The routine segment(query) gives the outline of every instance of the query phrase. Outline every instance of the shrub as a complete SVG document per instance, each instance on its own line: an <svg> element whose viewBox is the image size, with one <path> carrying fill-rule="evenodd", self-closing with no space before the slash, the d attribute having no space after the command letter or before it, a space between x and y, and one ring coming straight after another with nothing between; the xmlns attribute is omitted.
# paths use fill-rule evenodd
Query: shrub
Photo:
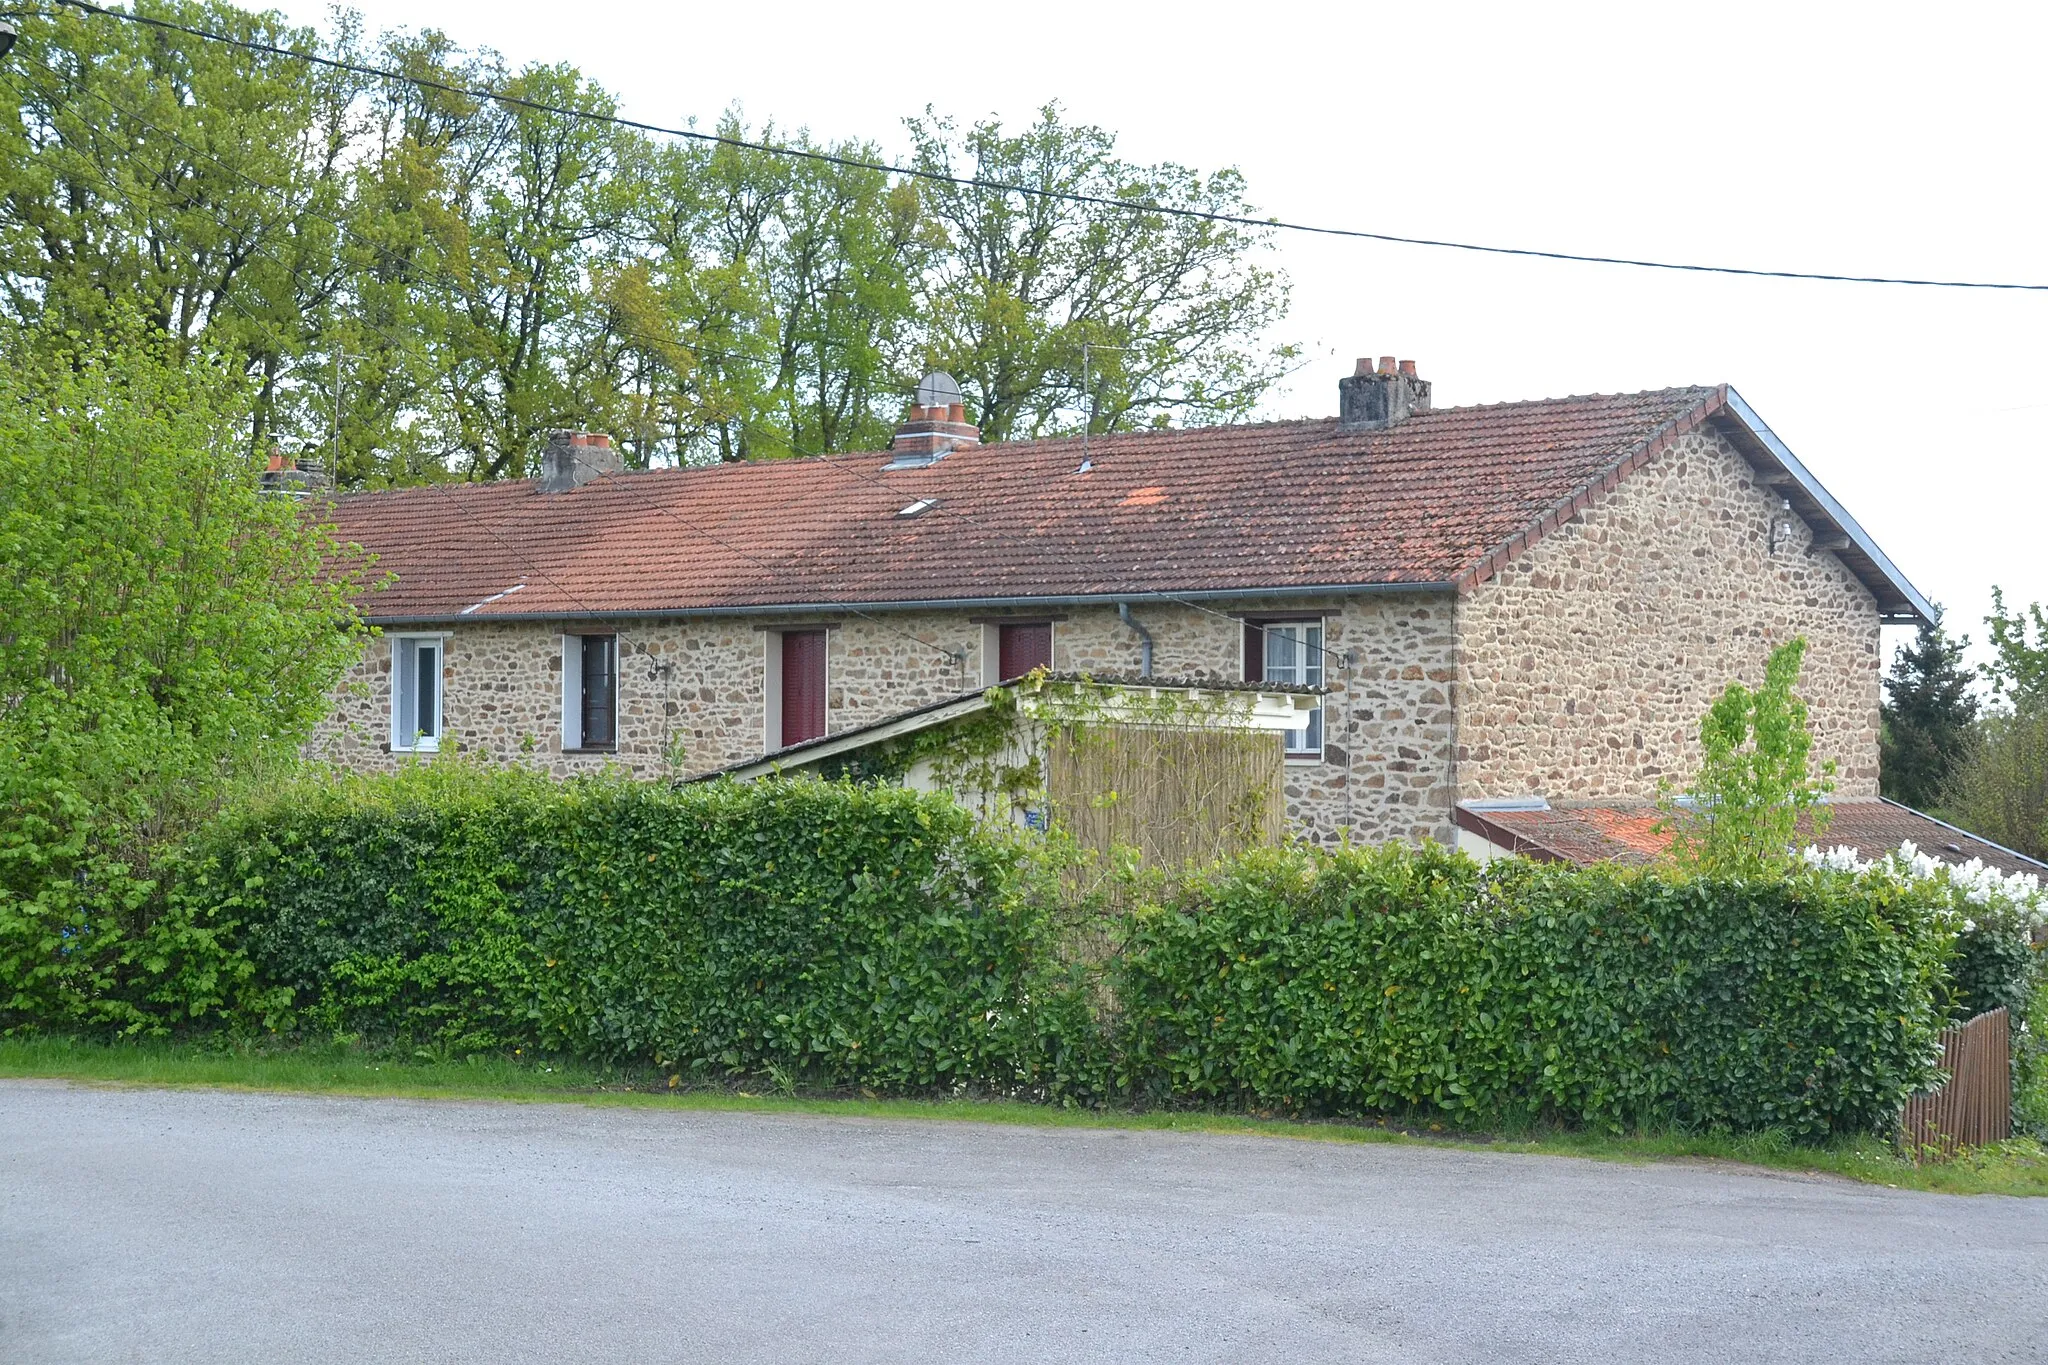
<svg viewBox="0 0 2048 1365"><path fill-rule="evenodd" d="M1753 882L1506 862L1483 869L1454 853L1390 848L1325 854L1271 853L1215 870L1135 925L1120 984L1128 1080L1142 1094L1323 1112L1429 1107L1482 1120L1553 1118L1612 1127L1780 1128L1807 1136L1886 1126L1904 1097L1930 1080L1935 1037L1944 1020L1933 998L1953 930L1943 906L1902 880L1821 872Z"/></svg>
<svg viewBox="0 0 2048 1365"><path fill-rule="evenodd" d="M230 784L291 757L327 705L327 692L362 642L349 598L354 575L332 559L332 538L290 501L263 496L246 425L250 385L226 365L178 355L130 324L93 349L53 331L0 333L0 692L0 1020L143 1027L154 1015L136 1010L133 983L153 977L158 1012L176 1007L165 993L186 977L167 966L212 948L178 924L154 925L161 855L213 811ZM191 980L210 990L208 970L196 968Z"/></svg>
<svg viewBox="0 0 2048 1365"><path fill-rule="evenodd" d="M690 1075L786 1070L824 1084L927 1088L965 1079L1002 1088L1040 1084L1038 1058L1063 1050L1036 1037L1039 1019L1058 1015L1047 910L1019 895L1018 847L981 829L954 803L899 789L804 781L659 787L604 780L565 783L443 762L389 779L340 779L235 812L217 823L190 856L179 902L233 925L258 990L271 989L266 1022L471 1049L529 1046L609 1059L653 1060Z"/></svg>
<svg viewBox="0 0 2048 1365"><path fill-rule="evenodd" d="M1335 1114L1427 1110L1473 1125L1531 1119L1626 1127L1776 1128L1805 1135L1887 1127L1905 1095L1928 1082L1950 995L1944 968L1962 921L1947 884L1880 867L1810 867L1755 880L1503 861L1485 868L1442 848L1258 852L1173 883L1156 876L1107 893L1045 845L994 832L949 800L899 789L804 780L662 788L604 779L568 782L444 761L389 776L299 784L222 815L184 849L159 924L175 926L160 963L165 996L229 1026L331 1033L454 1050L534 1049L664 1066L689 1077L782 1074L815 1084L1223 1105ZM1099 918L1136 888L1150 890L1144 909Z"/></svg>

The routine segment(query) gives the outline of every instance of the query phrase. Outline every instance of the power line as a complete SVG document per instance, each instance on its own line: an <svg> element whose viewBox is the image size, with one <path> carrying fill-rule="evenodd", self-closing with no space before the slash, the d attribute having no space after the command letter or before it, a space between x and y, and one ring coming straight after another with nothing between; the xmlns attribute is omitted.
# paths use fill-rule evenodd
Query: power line
<svg viewBox="0 0 2048 1365"><path fill-rule="evenodd" d="M196 156L202 156L257 190L282 196L287 192L260 180L111 99L94 87L81 88L117 115L130 118L178 144ZM638 496L642 492L629 480L615 482L645 506L772 576L778 572L775 568L714 533L683 518L662 503ZM459 512L489 534L509 554L558 591L579 610L595 614L592 608L511 544L497 529L479 519L458 495L451 498ZM965 667L965 651L949 650L848 603L838 608ZM898 497L901 491L852 464L848 458L826 454L816 457L822 463ZM1240 619L1192 600L1161 592L1147 592L1147 597L1174 603L1204 614L1231 621ZM365 239L346 223L307 206L304 211L375 251L389 250ZM223 292L223 298L258 326L269 326L233 294ZM1302 640L1298 643L1344 666L1349 662L1343 653ZM403 339L369 319L357 320L395 346L404 346ZM977 528L980 523L941 500L934 509ZM601 469L579 457L571 457L606 483L614 483L614 471ZM295 267L253 243L250 254L262 256L288 271ZM55 108L58 102L52 90L29 76L29 83ZM123 191L96 161L89 164L118 196ZM435 272L445 281L460 287L460 281L443 272ZM37 65L53 77L61 75L40 60ZM454 494L453 485L440 485L441 493ZM96 129L85 129L97 146ZM646 337L635 337L644 344L651 344ZM1255 626L1263 639L1264 627Z"/></svg>
<svg viewBox="0 0 2048 1365"><path fill-rule="evenodd" d="M805 148L781 146L728 135L662 125L603 112L578 109L482 88L469 87L174 23L163 19L105 8L84 0L53 0L57 4L92 14L363 76L406 83L418 88L644 132L779 156L971 188L1226 225L1503 256L1670 271L1777 279L1955 289L2048 292L2048 284L1934 279L1781 270L1674 262L1456 241L1224 213L984 179Z"/></svg>

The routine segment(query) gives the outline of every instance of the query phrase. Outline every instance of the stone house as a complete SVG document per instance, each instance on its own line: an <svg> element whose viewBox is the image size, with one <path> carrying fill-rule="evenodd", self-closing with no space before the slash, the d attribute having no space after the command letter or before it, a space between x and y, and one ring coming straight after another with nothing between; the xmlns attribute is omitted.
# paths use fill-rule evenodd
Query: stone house
<svg viewBox="0 0 2048 1365"><path fill-rule="evenodd" d="M1341 380L1336 418L981 445L948 379L929 379L888 452L626 473L602 435L557 434L538 480L359 493L332 506L338 536L367 550L390 583L362 604L380 630L310 746L315 757L377 769L457 747L566 774L616 764L642 776L702 774L961 695L1041 665L1061 672L1263 681L1325 688L1321 708L1286 737L1286 818L1313 840L1458 839L1458 810L1506 801L1634 803L1690 776L1699 716L1728 679L1759 677L1769 648L1797 633L1810 641L1804 682L1820 757L1834 758L1845 799L1876 795L1881 623L1922 621L1931 607L1733 389L1713 386L1440 409L1410 363L1385 359Z"/></svg>

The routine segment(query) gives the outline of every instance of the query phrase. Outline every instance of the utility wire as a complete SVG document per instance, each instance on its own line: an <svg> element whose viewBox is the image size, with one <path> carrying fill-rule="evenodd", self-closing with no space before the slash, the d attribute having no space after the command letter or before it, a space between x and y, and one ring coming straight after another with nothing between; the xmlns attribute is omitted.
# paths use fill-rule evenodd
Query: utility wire
<svg viewBox="0 0 2048 1365"><path fill-rule="evenodd" d="M260 180L111 99L94 87L81 88L117 115L138 122L267 194L285 195L285 191ZM640 490L629 480L615 480L615 471L603 470L578 457L571 457L605 481L626 489L647 507L771 575L779 571L721 537L681 517L660 502L638 497ZM594 610L509 543L497 529L482 521L457 495L452 500L460 513L489 534L507 551L581 610L595 614ZM838 608L964 666L964 653L947 649L855 607L844 605ZM903 491L855 466L847 456L822 455L820 462L898 497ZM375 251L389 250L368 240L343 221L307 207L304 211ZM1160 592L1148 592L1146 597L1173 602L1201 613L1232 621L1241 619L1191 600ZM1348 662L1342 653L1303 640L1298 643L1344 665ZM935 507L972 527L980 524L941 499ZM222 296L258 325L268 325L230 293ZM403 340L376 323L360 320L397 347ZM31 85L55 108L58 102L51 90L30 78ZM290 271L290 264L254 246L251 254L266 254L272 262ZM93 166L119 195L120 190L95 160ZM60 75L45 63L38 63L52 77ZM453 276L441 274L443 281L460 286ZM453 493L453 485L442 485L442 493ZM1265 630L1253 624L1263 642ZM653 344L643 337L635 337L643 344ZM88 135L97 137L89 126Z"/></svg>
<svg viewBox="0 0 2048 1365"><path fill-rule="evenodd" d="M602 615L511 543L497 528L482 520L464 501L451 482L434 486L466 518L478 526L527 569L561 593L576 608L597 618ZM663 505L641 498L642 502L680 525L772 575L778 571L719 536L680 517ZM964 655L935 644L862 610L850 606L842 608L849 614L865 619L884 631L912 641L964 666ZM96 90L87 91L111 109L145 124L199 155L206 155L236 174L240 172L136 114L121 107ZM273 325L253 312L232 293L223 293L221 297L261 328ZM95 159L89 163L117 198L125 197L125 192ZM290 271L295 267L259 246L251 246L251 254L266 256L272 263ZM365 320L365 324L396 346L404 345L403 340L383 327ZM58 101L49 89L30 77L30 84L54 106ZM283 192L245 175L241 178L257 188L276 194ZM308 210L345 231L352 231L338 221ZM628 481L619 485L637 496L641 491ZM96 131L87 126L88 135L98 144ZM614 631L622 637L626 632Z"/></svg>
<svg viewBox="0 0 2048 1365"><path fill-rule="evenodd" d="M1005 182L849 156L822 150L781 146L728 135L662 125L597 111L578 109L483 88L469 87L174 23L164 19L105 8L85 0L53 0L57 4L87 13L368 77L403 82L418 88L564 117L772 155L971 188L1227 225L1495 255L1671 271L1761 278L1957 289L2048 292L2048 284L1859 275L1696 264L1456 241L1224 213Z"/></svg>
<svg viewBox="0 0 2048 1365"><path fill-rule="evenodd" d="M459 512L486 532L505 550L536 576L554 587L579 609L595 614L594 610L515 547L494 527L477 516L458 496L451 500ZM259 316L231 292L223 291L219 296L260 328L270 328L274 323ZM125 192L95 158L87 162L118 199L125 197ZM295 267L258 247L251 247L251 254L265 254L271 262L289 271ZM30 84L54 104L56 99L48 88L29 77ZM118 113L127 113L95 91L90 91ZM397 344L399 339L373 324L368 324ZM442 493L453 493L454 484L442 484L437 486ZM87 126L88 136L99 146L97 132Z"/></svg>

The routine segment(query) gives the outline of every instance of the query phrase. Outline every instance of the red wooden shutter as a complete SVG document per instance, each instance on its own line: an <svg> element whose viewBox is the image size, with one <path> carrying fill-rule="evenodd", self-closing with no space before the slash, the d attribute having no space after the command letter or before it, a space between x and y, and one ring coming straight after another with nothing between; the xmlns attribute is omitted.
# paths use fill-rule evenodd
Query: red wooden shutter
<svg viewBox="0 0 2048 1365"><path fill-rule="evenodd" d="M1248 622L1244 626L1243 658L1244 662L1244 680L1250 682L1260 682L1265 680L1266 632L1261 626Z"/></svg>
<svg viewBox="0 0 2048 1365"><path fill-rule="evenodd" d="M1050 623L1035 624L1004 624L999 627L999 676L1004 681L1023 676L1038 668L1050 670L1052 662L1052 627Z"/></svg>
<svg viewBox="0 0 2048 1365"><path fill-rule="evenodd" d="M786 746L822 736L826 733L826 631L787 631L781 635L782 662L781 695L782 710L781 743Z"/></svg>

